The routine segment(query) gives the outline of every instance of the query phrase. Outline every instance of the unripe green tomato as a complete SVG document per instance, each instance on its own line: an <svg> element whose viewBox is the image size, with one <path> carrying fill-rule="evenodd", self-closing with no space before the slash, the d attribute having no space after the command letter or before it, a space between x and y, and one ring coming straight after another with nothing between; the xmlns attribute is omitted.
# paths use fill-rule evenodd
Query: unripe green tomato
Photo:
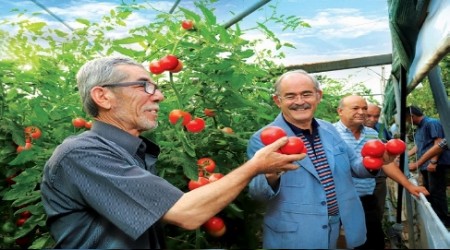
<svg viewBox="0 0 450 250"><path fill-rule="evenodd" d="M15 226L14 223L13 223L9 221L7 222L5 222L2 226L2 231L6 233L10 233L14 231L15 230Z"/></svg>

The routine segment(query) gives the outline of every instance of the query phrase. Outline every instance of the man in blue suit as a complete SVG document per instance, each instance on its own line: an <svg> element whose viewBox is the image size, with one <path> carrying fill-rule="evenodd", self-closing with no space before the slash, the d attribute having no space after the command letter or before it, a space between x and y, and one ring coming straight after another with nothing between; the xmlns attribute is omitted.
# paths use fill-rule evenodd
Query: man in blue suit
<svg viewBox="0 0 450 250"><path fill-rule="evenodd" d="M336 248L341 224L345 231L346 244L348 248L356 247L364 243L366 239L366 229L363 209L352 180L352 176L373 178L378 171L372 173L362 166L361 156L356 154L352 148L348 147L332 124L322 120L314 118L315 111L322 98L322 92L317 80L302 70L286 72L275 82L275 93L272 99L282 111L269 126L278 126L285 130L288 136L299 136L304 142L307 148L308 157L296 162L300 167L296 170L283 173L271 173L256 175L249 184L249 193L253 198L266 202L266 211L264 216L263 239L263 248L289 248L302 249L306 248L321 249ZM250 159L259 148L263 147L260 137L263 128L250 137L247 153ZM392 162L395 158L385 153L383 170L388 174L398 169ZM423 187L408 189L413 194L418 196L419 192L426 192ZM404 186L409 182L403 174L403 178L395 177Z"/></svg>

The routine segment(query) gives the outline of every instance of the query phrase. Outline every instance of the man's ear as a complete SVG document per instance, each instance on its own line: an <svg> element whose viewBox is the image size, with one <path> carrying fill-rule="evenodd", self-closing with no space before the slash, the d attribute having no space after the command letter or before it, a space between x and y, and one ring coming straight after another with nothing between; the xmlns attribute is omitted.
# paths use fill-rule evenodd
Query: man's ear
<svg viewBox="0 0 450 250"><path fill-rule="evenodd" d="M280 99L278 95L272 95L272 98L276 105L279 107L281 106Z"/></svg>
<svg viewBox="0 0 450 250"><path fill-rule="evenodd" d="M91 93L91 97L98 107L104 109L110 109L111 107L111 102L112 92L107 89L103 87L97 86L96 86L92 88L90 92Z"/></svg>

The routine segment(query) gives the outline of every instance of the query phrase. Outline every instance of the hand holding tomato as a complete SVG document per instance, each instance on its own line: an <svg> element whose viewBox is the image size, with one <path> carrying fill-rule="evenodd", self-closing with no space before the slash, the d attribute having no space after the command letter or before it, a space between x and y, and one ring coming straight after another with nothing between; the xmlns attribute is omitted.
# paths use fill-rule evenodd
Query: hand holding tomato
<svg viewBox="0 0 450 250"><path fill-rule="evenodd" d="M253 166L258 173L273 173L285 171L294 170L300 167L292 162L300 160L306 157L306 154L293 154L289 155L283 154L278 153L277 151L288 142L288 138L285 136L260 149L255 153L254 157L249 160L245 165L249 165Z"/></svg>
<svg viewBox="0 0 450 250"><path fill-rule="evenodd" d="M394 155L399 155L405 152L406 148L406 144L400 139L390 139L386 144L386 151L391 154Z"/></svg>

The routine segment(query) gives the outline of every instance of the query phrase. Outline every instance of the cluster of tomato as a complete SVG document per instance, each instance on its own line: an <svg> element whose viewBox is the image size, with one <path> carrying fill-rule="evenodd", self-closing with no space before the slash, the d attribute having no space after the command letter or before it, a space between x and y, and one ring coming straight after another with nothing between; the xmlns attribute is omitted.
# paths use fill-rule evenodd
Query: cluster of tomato
<svg viewBox="0 0 450 250"><path fill-rule="evenodd" d="M177 56L170 54L169 54L157 60L153 60L149 65L149 69L151 73L156 74L160 74L164 72L164 71L168 71L172 73L176 73L180 72L183 68L183 63ZM184 30L192 30L194 27L194 22L191 20L186 20L182 21L181 26Z"/></svg>
<svg viewBox="0 0 450 250"><path fill-rule="evenodd" d="M363 146L361 150L361 154L363 157L363 165L368 169L373 170L377 170L381 168L384 163L383 156L386 151L391 155L399 155L406 151L406 144L400 139L392 139L385 143L378 139L374 139L366 142Z"/></svg>
<svg viewBox="0 0 450 250"><path fill-rule="evenodd" d="M288 138L288 142L279 149L279 152L283 154L294 154L307 153L307 149L304 144L304 143L299 137L295 136L289 136ZM264 128L260 135L261 140L264 145L268 145L283 137L287 136L286 132L281 128L276 126L269 126L265 128Z"/></svg>
<svg viewBox="0 0 450 250"><path fill-rule="evenodd" d="M19 153L23 151L23 150L27 150L31 148L32 146L32 140L36 140L40 138L42 134L41 130L38 127L34 126L28 126L24 129L25 137L25 145L18 145L16 149L16 152Z"/></svg>
<svg viewBox="0 0 450 250"><path fill-rule="evenodd" d="M210 183L218 180L224 176L222 173L213 173L216 168L216 164L213 159L208 157L204 157L197 160L198 172L198 180L190 180L188 183L188 189L193 190L202 186L206 185ZM223 219L217 216L213 216L213 217L203 224L203 227L207 233L209 233L211 236L218 237L222 236L226 231L226 227Z"/></svg>
<svg viewBox="0 0 450 250"><path fill-rule="evenodd" d="M79 117L72 119L72 123L75 128L81 128L90 129L92 127L92 123L91 121L87 121L83 118Z"/></svg>
<svg viewBox="0 0 450 250"><path fill-rule="evenodd" d="M169 54L163 57L158 60L153 60L155 61L150 62L149 67L150 72L154 74L160 74L164 72L164 71L168 71L172 73L176 73L182 70L183 66L183 62L179 60L177 56Z"/></svg>
<svg viewBox="0 0 450 250"><path fill-rule="evenodd" d="M169 114L169 122L174 125L177 124L180 119L182 119L181 123L187 130L188 131L192 133L197 133L202 132L206 125L204 119L199 117L192 119L192 115L188 112L183 110L177 109L173 109Z"/></svg>
<svg viewBox="0 0 450 250"><path fill-rule="evenodd" d="M204 157L197 160L198 172L198 180L190 180L188 183L188 188L189 190L193 190L200 187L215 181L225 176L221 173L214 173L215 167L216 169L216 164L214 160L208 157Z"/></svg>

